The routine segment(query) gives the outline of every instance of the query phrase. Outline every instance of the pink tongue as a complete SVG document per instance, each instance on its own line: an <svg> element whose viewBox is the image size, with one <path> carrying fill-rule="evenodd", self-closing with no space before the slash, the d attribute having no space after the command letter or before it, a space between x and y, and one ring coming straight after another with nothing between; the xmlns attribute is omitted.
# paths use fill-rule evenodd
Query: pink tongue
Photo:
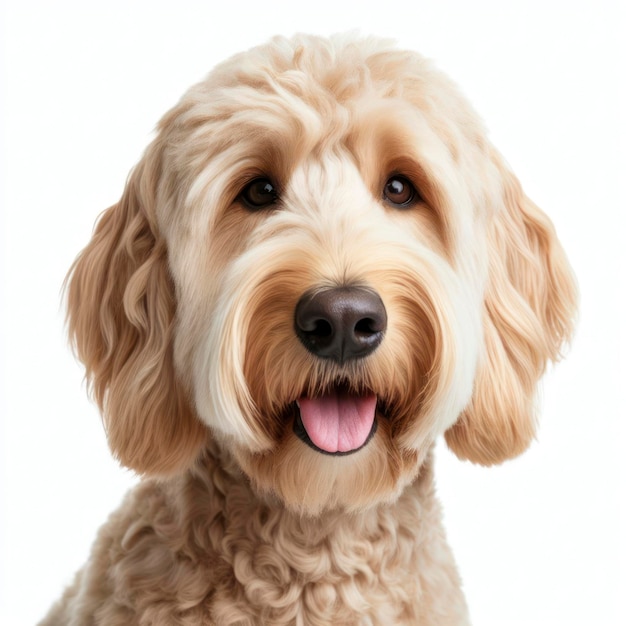
<svg viewBox="0 0 626 626"><path fill-rule="evenodd" d="M359 396L351 395L342 389L320 397L312 398L299 398L298 404L303 425L309 437L315 446L330 453L352 451L364 445L371 431L375 415L376 401L376 395Z"/></svg>

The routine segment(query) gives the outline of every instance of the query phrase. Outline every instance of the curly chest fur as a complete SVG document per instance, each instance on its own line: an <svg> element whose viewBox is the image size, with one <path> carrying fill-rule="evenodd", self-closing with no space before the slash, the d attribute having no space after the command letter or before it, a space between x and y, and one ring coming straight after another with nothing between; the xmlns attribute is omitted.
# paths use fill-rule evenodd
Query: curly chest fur
<svg viewBox="0 0 626 626"><path fill-rule="evenodd" d="M391 624L465 624L466 611L455 567L440 524L440 511L433 493L430 465L395 504L374 509L363 515L332 513L318 518L302 517L260 502L243 482L232 478L209 458L197 472L173 482L146 481L138 486L100 532L92 558L70 592L96 624L159 624L186 625L209 624L344 625ZM80 603L81 594L92 602Z"/></svg>

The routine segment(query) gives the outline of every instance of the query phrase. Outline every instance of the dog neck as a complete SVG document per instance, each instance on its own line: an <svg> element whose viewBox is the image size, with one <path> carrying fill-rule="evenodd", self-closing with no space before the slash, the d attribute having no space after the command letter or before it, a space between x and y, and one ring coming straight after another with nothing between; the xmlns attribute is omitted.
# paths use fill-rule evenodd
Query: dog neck
<svg viewBox="0 0 626 626"><path fill-rule="evenodd" d="M347 512L340 508L325 511L315 516L309 516L285 507L275 495L256 492L250 481L244 479L231 455L212 445L188 474L164 485L169 497L177 500L171 504L201 534L208 530L215 551L221 553L221 557L234 562L240 541L266 545L279 553L283 543L286 551L318 551L324 546L339 558L340 554L359 550L360 544L369 546L368 551L378 543L386 543L385 549L389 557L395 552L395 557L409 560L415 544L416 535L441 531L440 508L434 489L432 448L426 456L415 481L406 487L395 501L372 506L357 512ZM288 566L306 575L304 564L292 563L287 552L284 556ZM408 537L407 546L401 546L403 535ZM225 545L229 548L223 553Z"/></svg>

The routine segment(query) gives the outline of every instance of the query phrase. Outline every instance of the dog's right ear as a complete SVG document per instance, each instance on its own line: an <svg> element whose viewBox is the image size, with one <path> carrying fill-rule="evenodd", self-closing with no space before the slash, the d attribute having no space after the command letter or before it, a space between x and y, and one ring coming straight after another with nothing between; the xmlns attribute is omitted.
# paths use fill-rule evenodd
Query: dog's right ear
<svg viewBox="0 0 626 626"><path fill-rule="evenodd" d="M91 240L75 261L66 279L69 334L78 357L84 363L90 388L102 412L110 446L115 456L125 465L141 473L164 475L185 469L195 460L207 435L207 429L196 416L174 368L172 343L176 302L168 266L166 245L158 229L155 214L156 197L161 158L153 145L130 176L120 202L104 212L98 222Z"/></svg>

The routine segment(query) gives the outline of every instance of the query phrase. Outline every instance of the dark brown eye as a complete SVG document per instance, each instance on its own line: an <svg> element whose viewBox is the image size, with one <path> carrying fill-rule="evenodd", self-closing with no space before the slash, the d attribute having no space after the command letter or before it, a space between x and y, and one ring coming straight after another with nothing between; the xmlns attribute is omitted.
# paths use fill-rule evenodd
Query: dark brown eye
<svg viewBox="0 0 626 626"><path fill-rule="evenodd" d="M267 178L261 177L253 180L244 187L240 194L240 197L249 209L254 210L264 208L273 204L278 200L278 195L275 185Z"/></svg>
<svg viewBox="0 0 626 626"><path fill-rule="evenodd" d="M397 207L405 207L410 205L417 197L417 193L414 187L408 179L402 176L393 176L386 181L383 191L383 198L389 203Z"/></svg>

